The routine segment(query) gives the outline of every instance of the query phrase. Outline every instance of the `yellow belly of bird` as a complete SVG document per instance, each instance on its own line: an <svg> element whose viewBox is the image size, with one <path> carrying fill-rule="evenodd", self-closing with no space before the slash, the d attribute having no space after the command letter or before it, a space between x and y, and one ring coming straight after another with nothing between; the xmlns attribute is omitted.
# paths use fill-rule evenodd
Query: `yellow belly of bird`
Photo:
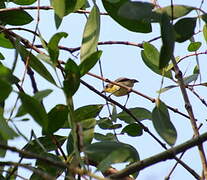
<svg viewBox="0 0 207 180"><path fill-rule="evenodd" d="M116 96L123 96L128 94L128 91L124 88L118 87L120 86L113 85L113 87L109 88L106 90L105 91L109 93L111 93Z"/></svg>

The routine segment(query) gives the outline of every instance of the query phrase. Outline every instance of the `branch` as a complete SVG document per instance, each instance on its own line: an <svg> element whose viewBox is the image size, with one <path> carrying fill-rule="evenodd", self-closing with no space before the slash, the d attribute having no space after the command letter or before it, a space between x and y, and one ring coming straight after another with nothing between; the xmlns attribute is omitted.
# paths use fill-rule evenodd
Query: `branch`
<svg viewBox="0 0 207 180"><path fill-rule="evenodd" d="M69 165L66 164L59 161L51 160L50 158L44 157L34 153L23 150L18 149L15 147L10 146L6 145L0 143L0 149L9 150L13 152L19 153L19 154L25 158L36 159L41 161L47 164L54 165L52 166L63 168L69 168Z"/></svg>
<svg viewBox="0 0 207 180"><path fill-rule="evenodd" d="M2 172L1 174L5 173L4 172L7 173L6 177L7 179L4 180L7 180L8 178L9 177L7 175L11 172L9 170L5 170L2 168L1 170L0 168L0 172ZM25 178L22 176L15 173L14 172L14 176L18 177L23 180L27 180L29 179Z"/></svg>
<svg viewBox="0 0 207 180"><path fill-rule="evenodd" d="M172 60L171 58L174 68L175 72L175 76L178 80L178 83L180 87L183 98L185 103L185 107L189 115L192 128L194 132L195 137L199 136L199 133L198 128L196 123L196 119L195 119L193 111L192 106L188 97L187 90L186 92L186 87L184 82L182 73L179 68L173 55ZM202 144L199 144L198 147L199 152L202 164L205 177L206 180L207 178L207 165L206 158L203 146Z"/></svg>
<svg viewBox="0 0 207 180"><path fill-rule="evenodd" d="M204 103L202 104L206 106L204 107L207 107L207 103L204 98L202 98L194 89L192 85L192 87L188 85L187 88L201 101L201 103Z"/></svg>
<svg viewBox="0 0 207 180"><path fill-rule="evenodd" d="M170 180L170 177L177 166L178 164L178 162L176 162L175 165L174 165L169 173L165 178L165 180ZM179 159L183 159L182 158L187 151L186 149L185 151L183 151L179 157ZM203 124L200 124L199 126L199 130L201 128ZM195 136L191 137L194 138L194 137Z"/></svg>
<svg viewBox="0 0 207 180"><path fill-rule="evenodd" d="M137 43L126 41L104 41L102 42L98 42L98 45L117 45L119 44L124 45L128 45L136 47L143 48L143 44L141 43ZM80 50L82 48L79 46L80 47L70 48L63 46L58 46L59 49L65 50L71 52L69 53L73 53ZM43 46L39 44L38 44L34 46L38 48L43 48Z"/></svg>
<svg viewBox="0 0 207 180"><path fill-rule="evenodd" d="M56 178L52 176L47 173L46 173L43 171L33 167L27 164L21 164L13 162L7 161L5 162L1 161L0 164L0 166L17 166L22 167L29 170L33 172L42 178L45 179L55 180Z"/></svg>
<svg viewBox="0 0 207 180"><path fill-rule="evenodd" d="M0 12L14 11L19 10L38 10L36 9L45 10L53 10L53 7L51 6L38 6L40 7L36 6L20 6L18 7L8 8L0 9ZM82 10L78 10L75 12L73 13L84 14L88 14L92 11ZM100 12L100 15L108 15L108 13L102 12Z"/></svg>
<svg viewBox="0 0 207 180"><path fill-rule="evenodd" d="M45 53L39 50L36 46L31 43L26 39L11 31L4 27L5 26L0 25L0 32L4 32L7 34L5 35L11 36L15 38L20 40L27 48L31 48L32 49L38 53L41 54L45 54Z"/></svg>
<svg viewBox="0 0 207 180"><path fill-rule="evenodd" d="M99 180L108 180L107 178L103 178L94 174L88 170L78 168L70 167L69 164L63 163L64 162L54 160L50 158L41 156L37 154L29 152L24 150L20 150L15 147L10 146L6 145L0 143L0 149L10 150L10 151L18 153L25 158L35 159L50 165L54 165L53 166L65 169L67 169L71 172L76 173L80 175L86 175ZM22 164L11 162L0 162L0 166L3 165L21 166L24 167L24 165ZM35 172L31 166L32 169L31 170ZM34 169L39 170L35 168L34 168ZM25 168L27 168L26 166ZM49 177L48 179L50 179ZM9 164L6 164L7 163Z"/></svg>
<svg viewBox="0 0 207 180"><path fill-rule="evenodd" d="M168 150L165 144L163 143L150 131L149 130L145 125L144 127L144 124L139 121L139 119L132 114L131 111L124 106L123 106L119 103L116 101L115 101L109 97L106 96L97 90L93 87L86 83L85 81L81 80L80 81L81 83L88 88L97 94L102 97L106 100L116 105L127 113L140 125L142 129L150 135L154 140L158 142L161 146L162 147L166 150ZM198 176L197 173L195 173L193 169L192 169L186 164L178 158L175 156L174 155L174 159L178 162L188 171L194 176Z"/></svg>
<svg viewBox="0 0 207 180"><path fill-rule="evenodd" d="M203 52L198 52L190 54L187 55L182 57L178 60L177 64L181 62L182 60L192 56L205 55L207 54L207 50Z"/></svg>
<svg viewBox="0 0 207 180"><path fill-rule="evenodd" d="M128 87L129 86L125 86L121 84L116 83L118 82L110 81L109 79L101 77L95 74L88 72L87 74L91 76L106 82L119 86L126 89L128 92L132 92L152 102L153 103L155 103L156 99L148 96L140 92ZM174 108L168 105L166 105L168 109L169 109L175 113L177 113L185 117L186 118L190 119L191 118L187 115L177 110L179 109L175 108Z"/></svg>
<svg viewBox="0 0 207 180"><path fill-rule="evenodd" d="M159 162L174 158L174 156L193 147L201 144L207 140L207 133L205 133L201 135L196 137L197 138L192 139L181 144L156 155L145 159L138 162L134 163L130 165L126 168L122 170L117 173L110 176L112 179L120 178L124 177L128 175L144 169L145 168L155 164ZM197 175L196 179L200 179L200 177L201 176Z"/></svg>

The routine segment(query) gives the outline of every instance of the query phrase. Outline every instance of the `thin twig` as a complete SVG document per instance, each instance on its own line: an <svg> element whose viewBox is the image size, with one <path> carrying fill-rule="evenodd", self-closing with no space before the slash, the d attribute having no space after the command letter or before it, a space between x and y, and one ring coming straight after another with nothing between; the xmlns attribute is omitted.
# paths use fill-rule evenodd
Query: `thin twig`
<svg viewBox="0 0 207 180"><path fill-rule="evenodd" d="M171 58L173 64L176 76L177 80L178 78L178 83L180 87L185 104L185 107L189 115L191 124L195 137L199 136L199 133L198 128L196 123L196 119L195 119L192 107L189 99L188 96L183 78L182 73L179 68L174 57ZM207 180L207 165L206 158L203 146L201 143L199 146L198 144L198 148L202 164L205 177Z"/></svg>
<svg viewBox="0 0 207 180"><path fill-rule="evenodd" d="M4 26L0 25L0 30L1 32L5 32L8 36L14 37L15 39L19 39L27 48L31 48L32 49L38 53L41 54L45 54L45 53L39 50L35 45L31 43L26 39L17 34L12 31L10 31L6 28Z"/></svg>
<svg viewBox="0 0 207 180"><path fill-rule="evenodd" d="M169 173L165 178L165 180L169 180L171 175L177 166L178 164L178 163L177 161ZM186 150L182 152L179 158L180 159L182 159L183 156L187 150ZM201 128L203 124L200 124L198 128L199 130ZM194 138L194 137L195 136L191 137Z"/></svg>
<svg viewBox="0 0 207 180"><path fill-rule="evenodd" d="M62 148L54 135L51 136L52 141L57 147L60 151L65 161L67 161L67 157L64 152Z"/></svg>
<svg viewBox="0 0 207 180"><path fill-rule="evenodd" d="M6 8L0 9L0 12L16 11L19 10L38 10L36 9L45 10L53 10L53 7L51 6L38 6L40 7L36 6L18 6L20 7ZM74 13L85 14L90 14L90 11L84 10L78 10ZM100 15L108 15L108 13L102 12L101 11Z"/></svg>
<svg viewBox="0 0 207 180"><path fill-rule="evenodd" d="M7 161L1 161L0 164L0 166L17 166L22 167L29 170L33 172L42 178L46 180L55 180L56 178L41 170L33 167L27 164L21 164L13 162Z"/></svg>
<svg viewBox="0 0 207 180"><path fill-rule="evenodd" d="M180 60L176 63L180 63L182 60L192 56L194 56L203 55L201 54L206 55L207 53L207 51L203 51L205 52L198 52L190 54L187 55L179 59Z"/></svg>
<svg viewBox="0 0 207 180"><path fill-rule="evenodd" d="M147 133L159 144L166 150L168 150L165 144L160 141L144 124L135 116L134 115L131 111L124 106L121 105L121 104L114 100L109 97L108 97L104 95L93 87L84 81L82 80L80 80L81 83L88 88L97 94L102 97L106 100L114 104L123 110L133 118L140 126L143 130ZM185 163L179 159L175 156L174 155L174 159L178 162L189 172L194 176L196 176L196 175L195 171L191 168Z"/></svg>
<svg viewBox="0 0 207 180"><path fill-rule="evenodd" d="M13 27L11 28L7 28L7 30L12 31L12 30L25 31L29 32L39 37L39 34L36 32L29 29L24 28L20 27Z"/></svg>
<svg viewBox="0 0 207 180"><path fill-rule="evenodd" d="M69 165L60 161L57 161L53 159L46 157L41 156L37 154L23 150L18 149L15 147L10 146L3 144L0 143L0 149L10 150L10 151L18 153L25 158L35 159L45 163L51 165L55 167L64 168L62 169L67 169L72 173L74 173L82 175L86 175L93 178L93 177L99 180L108 180L110 179L100 177L96 175L89 171L87 171L83 169L70 167ZM0 166L3 165L10 165L14 166L17 165L23 167L24 167L24 164L20 164L12 162L0 162ZM33 167L31 167L31 171L33 171ZM53 179L48 178L51 180ZM37 171L39 170L37 169L36 169ZM25 168L27 168L26 166Z"/></svg>
<svg viewBox="0 0 207 180"><path fill-rule="evenodd" d="M14 172L14 176L18 177L24 180L30 180L28 179L27 179L22 176L15 173ZM11 172L7 170L0 169L0 173L1 171L3 175L3 172L6 172L8 174ZM8 177L6 176L5 180L7 180Z"/></svg>
<svg viewBox="0 0 207 180"><path fill-rule="evenodd" d="M207 103L204 98L201 97L195 90L195 89L189 86L186 87L198 98L201 102L202 103L207 107Z"/></svg>

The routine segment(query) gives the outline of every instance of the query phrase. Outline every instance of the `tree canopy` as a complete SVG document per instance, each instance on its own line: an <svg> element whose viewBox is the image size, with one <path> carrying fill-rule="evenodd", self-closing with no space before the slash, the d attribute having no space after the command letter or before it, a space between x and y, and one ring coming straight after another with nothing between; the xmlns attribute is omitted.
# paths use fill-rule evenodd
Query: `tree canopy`
<svg viewBox="0 0 207 180"><path fill-rule="evenodd" d="M201 179L207 179L206 143L207 139L206 126L206 92L207 80L205 71L206 63L202 57L206 57L207 25L206 2L198 0L197 5L190 5L186 1L181 5L172 0L164 3L154 0L148 2L124 0L104 0L100 1L76 0L53 0L49 2L38 0L2 0L0 4L0 158L0 179L96 179L101 180L116 179L131 180L139 178L143 169L148 172L150 178L150 167L155 167L167 160L169 172L165 173L165 179L172 179L178 165L190 178ZM128 104L121 103L124 98L101 92L107 83L125 90L129 96ZM133 87L113 80L114 74L120 74L126 81L127 75L138 77L139 84ZM196 163L191 165L188 160L181 158L193 149L196 154L187 156L194 159ZM139 141L149 145L137 147L134 143ZM15 153L19 154L17 159L11 158ZM122 34L123 39L116 39L118 34ZM29 176L24 176L24 172L30 172ZM143 155L146 150L149 155ZM137 65L133 60L139 61Z"/></svg>

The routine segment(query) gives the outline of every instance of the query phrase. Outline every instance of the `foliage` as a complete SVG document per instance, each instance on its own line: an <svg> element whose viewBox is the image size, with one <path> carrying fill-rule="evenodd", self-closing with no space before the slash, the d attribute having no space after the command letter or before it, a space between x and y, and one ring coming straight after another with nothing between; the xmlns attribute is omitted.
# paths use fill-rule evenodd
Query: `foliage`
<svg viewBox="0 0 207 180"><path fill-rule="evenodd" d="M147 134L166 152L165 159L174 159L181 165L185 164L175 156L177 152L172 155L167 153L168 147L172 148L181 143L178 138L181 132L177 129L175 121L181 117L187 118L192 126L193 132L192 136L199 137L198 123L193 111L195 106L189 99L188 89L201 102L203 106L207 107L205 99L194 89L198 87L205 88L207 83L200 77L204 69L200 66L199 55L207 53L201 51L206 45L203 40L207 41L207 16L202 8L202 1L200 6L178 5L172 4L164 7L148 2L121 0L106 0L89 2L85 0L52 0L45 6L38 7L39 0L2 0L0 4L0 127L0 155L3 159L7 157L6 152L10 150L18 152L21 159L18 163L4 161L0 163L2 167L0 171L0 179L18 178L21 166L32 172L30 179L55 179L62 176L66 179L84 179L88 176L97 179L103 178L96 174L98 170L106 177L115 175L117 179L126 177L134 179L139 175L139 170L154 164L146 164L144 159L141 167L137 165L141 158L140 149L134 147L132 141L137 141ZM87 81L87 77L91 76L103 82L117 83L96 74L91 74L91 70L98 67L102 73L101 57L103 59L106 51L99 46L111 44L131 45L141 49L139 56L148 72L145 76L158 77L161 81L160 88L156 99L130 88L126 90L153 102L153 107L141 105L131 108L121 104L112 97L100 92L92 81ZM101 34L105 27L104 15L126 33L132 32L137 35L141 35L145 39L145 35L151 33L154 38L149 41L145 40L140 44L120 41L100 42ZM73 29L77 27L65 27L64 18L72 19L74 13L84 14L86 18L82 36L79 40L72 38L69 32L69 28ZM48 41L40 26L42 20L39 11L49 10L53 13L55 26L56 30ZM82 105L77 98L83 85L88 88L95 97L103 97L108 103L86 104ZM179 94L172 94L176 100L185 104L179 110L175 107L174 102L169 102L164 98L168 91L180 88ZM205 161L202 141L198 141L195 145L199 146L205 179L207 177L207 166ZM26 140L22 151L8 146L9 142L18 141L17 137ZM187 66L180 66L181 62L191 56L195 57L195 61L190 63L194 71L189 73ZM19 128L18 122L26 126L28 122L35 123L35 127L29 127L31 135L24 135L24 131ZM182 52L177 53L176 49L180 44L184 46L187 42L187 53L182 58L178 57ZM68 42L69 38L81 43L80 47L75 48ZM35 164L26 164L21 161L26 158L30 160L35 159ZM150 157L146 161L157 157L152 147ZM185 165L185 169L196 178L200 175L189 170ZM49 105L44 103L57 92L61 93L52 98ZM113 169L117 163L122 163L122 170ZM154 26L159 27L160 31L156 38ZM95 166L96 173L90 172L90 166ZM70 55L61 56L63 50L68 51ZM151 88L151 78L147 83L147 89ZM113 71L119 69L120 63L113 67ZM60 97L66 99L60 103L56 102ZM41 133L36 135L36 128L41 129ZM121 139L122 137L132 139L128 142ZM159 49L154 41L160 40ZM9 56L10 52L14 53L14 60ZM85 95L84 101L88 99L94 99ZM63 130L67 135L59 135ZM67 45L63 47L62 43L67 41ZM58 32L59 28L67 32ZM201 37L199 41L195 40L197 36ZM26 33L32 34L29 39ZM185 151L189 149L187 142ZM113 39L113 33L108 37ZM131 71L126 66L125 71ZM175 112L179 116L172 116ZM148 126L154 127L152 131ZM8 107L13 107L8 112ZM33 11L37 12L37 18ZM32 25L36 25L35 31ZM164 85L165 79L168 85ZM82 21L76 23L84 24ZM11 101L12 96L15 100ZM28 85L27 81L32 83Z"/></svg>

